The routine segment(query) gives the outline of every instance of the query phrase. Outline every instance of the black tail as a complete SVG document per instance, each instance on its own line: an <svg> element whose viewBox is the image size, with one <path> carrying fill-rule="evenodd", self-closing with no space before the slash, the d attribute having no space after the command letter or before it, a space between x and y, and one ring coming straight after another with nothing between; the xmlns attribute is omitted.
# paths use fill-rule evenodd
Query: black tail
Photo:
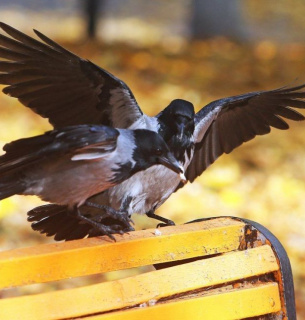
<svg viewBox="0 0 305 320"><path fill-rule="evenodd" d="M81 239L87 237L95 237L104 235L104 233L95 229L93 230L91 225L87 224L80 220L70 212L67 206L52 204L45 205L35 208L28 212L28 221L32 222L31 226L33 230L37 231L48 236L54 236L55 241ZM83 206L81 208L82 214L101 223L106 226L117 228L117 231L131 231L129 230L124 230L127 228L121 222L108 217L91 212L90 215L90 209Z"/></svg>
<svg viewBox="0 0 305 320"><path fill-rule="evenodd" d="M80 222L77 218L72 216L69 212L68 207L54 204L45 205L35 208L28 212L28 221L33 222L31 225L32 229L48 236L54 236L55 241L68 240L72 240L81 239L87 236L90 232L91 226Z"/></svg>
<svg viewBox="0 0 305 320"><path fill-rule="evenodd" d="M16 174L6 174L1 176L0 177L0 200L4 199L17 194L21 194L25 191L25 187L22 182L18 179Z"/></svg>

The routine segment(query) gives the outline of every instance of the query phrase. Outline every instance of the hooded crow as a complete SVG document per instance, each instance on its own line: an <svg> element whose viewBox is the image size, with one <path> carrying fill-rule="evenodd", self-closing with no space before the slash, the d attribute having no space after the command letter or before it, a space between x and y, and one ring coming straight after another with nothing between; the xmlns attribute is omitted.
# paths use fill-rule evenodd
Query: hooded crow
<svg viewBox="0 0 305 320"><path fill-rule="evenodd" d="M187 101L179 99L173 100L164 110L154 117L149 117L142 112L128 86L110 73L94 64L75 55L36 30L36 35L43 41L38 41L1 22L0 26L10 37L0 35L0 56L8 60L0 62L0 83L7 85L3 90L5 94L18 98L20 102L42 116L47 118L55 128L71 125L86 124L101 124L119 128L138 129L148 129L159 133L164 139L172 153L186 171L186 178L192 182L198 176L223 153L229 153L235 148L258 135L268 134L271 126L280 129L288 129L288 124L282 119L304 120L304 116L291 108L305 108L305 99L304 85L267 91L254 92L213 101L195 114L193 105ZM130 178L92 198L92 202L107 205L117 210L127 211L129 215L136 213L142 213L172 225L170 220L155 215L155 210L174 192L182 186L178 176L163 166L154 166L146 170L137 173ZM66 211L63 206L49 205L29 211L29 221L36 221L32 227L53 236L60 227L59 216L64 216ZM70 228L68 228L57 239L72 239L86 235L87 230L75 220L69 219ZM86 214L94 216L99 215L94 209L81 208ZM79 232L71 232L78 228Z"/></svg>
<svg viewBox="0 0 305 320"><path fill-rule="evenodd" d="M23 195L38 195L42 200L66 206L68 212L100 233L106 234L112 237L113 228L101 224L81 214L78 208L82 205L88 206L92 205L87 199L93 195L104 191L127 179L136 173L157 164L161 164L180 175L181 179L185 179L183 175L184 170L170 152L165 142L157 133L141 129L137 130L119 129L95 125L77 125L47 132L43 135L17 140L5 145L3 149L6 153L0 157L0 200L16 194ZM125 224L125 228L129 228L129 217L125 214L108 207L102 206L107 216Z"/></svg>

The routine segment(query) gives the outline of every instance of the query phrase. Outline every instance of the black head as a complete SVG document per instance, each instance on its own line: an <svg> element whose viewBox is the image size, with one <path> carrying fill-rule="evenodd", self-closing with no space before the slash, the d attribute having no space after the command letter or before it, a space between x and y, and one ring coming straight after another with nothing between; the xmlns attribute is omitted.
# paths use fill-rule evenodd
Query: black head
<svg viewBox="0 0 305 320"><path fill-rule="evenodd" d="M160 164L164 165L175 172L180 174L184 172L183 168L169 150L168 146L160 135L155 132L147 130L142 129L138 130L134 130L134 134L136 147L133 153L133 158L136 162L135 168L137 171L146 169L153 165Z"/></svg>
<svg viewBox="0 0 305 320"><path fill-rule="evenodd" d="M173 136L175 136L181 140L185 137L192 137L194 130L194 119L195 113L193 104L185 100L179 99L175 99L158 115L158 119L161 125L160 133L164 139L167 143L170 141Z"/></svg>

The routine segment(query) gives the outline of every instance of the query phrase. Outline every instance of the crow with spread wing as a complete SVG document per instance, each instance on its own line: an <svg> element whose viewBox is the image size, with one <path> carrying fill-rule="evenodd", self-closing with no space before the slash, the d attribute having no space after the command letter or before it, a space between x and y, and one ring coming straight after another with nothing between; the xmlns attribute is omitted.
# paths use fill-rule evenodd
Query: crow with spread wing
<svg viewBox="0 0 305 320"><path fill-rule="evenodd" d="M164 110L154 117L146 116L139 107L132 92L126 84L105 70L90 62L75 55L36 30L36 35L43 41L38 41L1 22L0 27L11 37L0 35L0 57L8 60L0 62L0 83L6 85L2 92L17 98L23 104L42 116L48 118L54 129L69 125L88 124L101 124L121 128L152 130L160 134L168 145L170 150L186 171L186 178L192 182L198 176L223 153L229 153L244 142L251 140L257 135L269 134L271 127L288 130L288 125L283 118L298 121L305 117L294 109L305 108L303 85L266 91L253 92L217 100L208 104L195 114L193 105L187 101L179 99L173 100ZM181 187L180 178L170 170L162 166L154 166L146 170L137 173L123 182L93 197L90 201L132 214L141 213L169 224L173 224L170 220L156 215L155 210L174 192ZM69 226L62 232L61 221L68 214L65 207L51 204L29 211L29 221L33 221L32 228L51 236L55 235L55 240L74 239L87 236L88 230L76 220L70 219ZM97 218L102 213L79 207L83 214Z"/></svg>

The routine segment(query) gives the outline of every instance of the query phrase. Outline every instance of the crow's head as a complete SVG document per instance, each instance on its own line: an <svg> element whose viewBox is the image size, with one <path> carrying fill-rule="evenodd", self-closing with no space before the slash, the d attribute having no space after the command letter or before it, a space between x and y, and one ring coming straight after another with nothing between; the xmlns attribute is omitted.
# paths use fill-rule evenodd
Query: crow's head
<svg viewBox="0 0 305 320"><path fill-rule="evenodd" d="M135 144L135 148L133 154L133 159L135 162L135 166L136 170L142 170L156 164L161 164L165 166L175 172L179 174L182 180L185 179L184 174L184 169L179 163L170 151L167 145L159 134L148 130L141 129L137 130L134 130Z"/></svg>
<svg viewBox="0 0 305 320"><path fill-rule="evenodd" d="M160 123L160 133L164 139L167 143L171 140L174 135L177 138L181 141L186 138L190 138L193 134L194 130L194 119L195 113L193 104L185 100L179 99L175 99L159 114L158 119Z"/></svg>

